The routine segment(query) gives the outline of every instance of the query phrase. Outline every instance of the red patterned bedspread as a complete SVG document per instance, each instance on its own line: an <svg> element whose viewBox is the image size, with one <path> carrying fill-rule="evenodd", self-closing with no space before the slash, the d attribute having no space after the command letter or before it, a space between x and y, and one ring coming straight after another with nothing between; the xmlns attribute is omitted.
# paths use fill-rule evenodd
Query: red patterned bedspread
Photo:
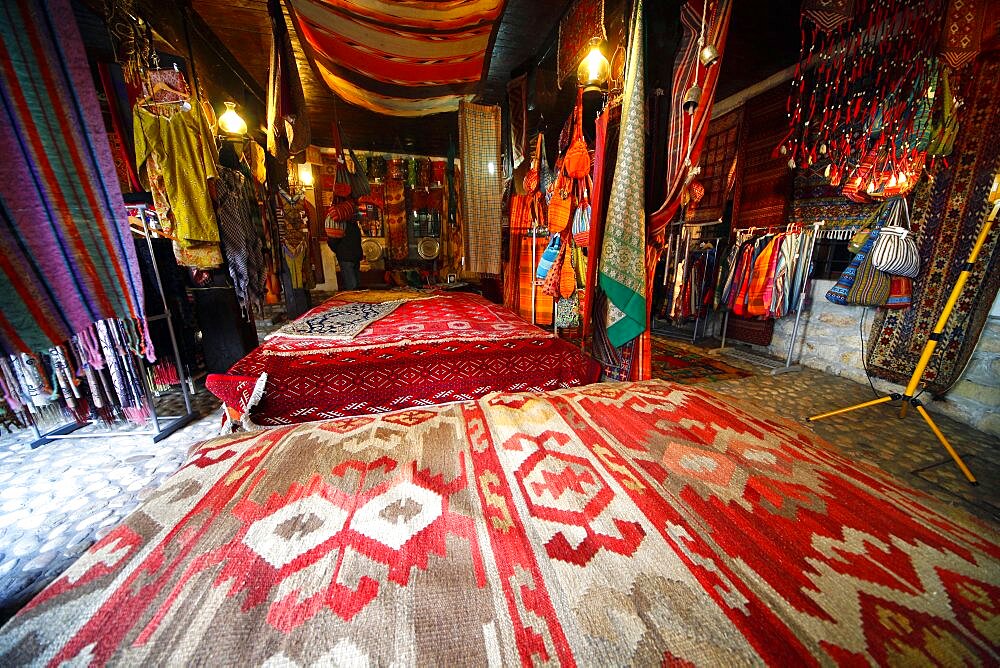
<svg viewBox="0 0 1000 668"><path fill-rule="evenodd" d="M528 323L509 310L469 293L447 293L407 302L348 341L275 335L234 365L227 374L209 375L205 386L230 407L242 412L257 380L265 371L268 375L263 398L251 412L253 422L264 425L282 425L336 417L384 412L405 408L478 398L493 391L540 391L595 382L600 370L595 362L572 345ZM333 298L303 315L302 319L328 311L346 303Z"/></svg>

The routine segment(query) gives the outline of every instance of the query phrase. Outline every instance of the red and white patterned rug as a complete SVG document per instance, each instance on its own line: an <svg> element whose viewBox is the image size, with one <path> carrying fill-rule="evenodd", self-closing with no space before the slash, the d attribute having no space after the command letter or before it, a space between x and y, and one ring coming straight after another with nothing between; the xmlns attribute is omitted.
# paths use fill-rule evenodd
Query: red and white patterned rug
<svg viewBox="0 0 1000 668"><path fill-rule="evenodd" d="M507 665L548 663L596 665L711 664L996 664L1000 659L1000 550L996 528L965 517L950 520L927 506L930 500L878 471L830 453L829 446L796 424L743 408L697 387L651 381L633 384L603 384L536 395L494 395L464 404L306 424L208 441L192 453L188 464L0 631L0 665L81 663L291 665Z"/></svg>

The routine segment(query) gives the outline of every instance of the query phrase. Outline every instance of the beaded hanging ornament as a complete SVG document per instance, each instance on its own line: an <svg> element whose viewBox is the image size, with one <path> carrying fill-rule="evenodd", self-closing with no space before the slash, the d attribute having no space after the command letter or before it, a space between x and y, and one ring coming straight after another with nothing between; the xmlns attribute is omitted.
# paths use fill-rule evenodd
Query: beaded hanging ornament
<svg viewBox="0 0 1000 668"><path fill-rule="evenodd" d="M925 162L939 68L935 53L944 13L944 0L857 0L852 18L833 25L817 21L814 14L804 10L801 20L802 46L787 105L789 132L775 150L788 158L789 167L825 166L825 173L833 185L844 185L847 196L860 201L902 194L916 183Z"/></svg>

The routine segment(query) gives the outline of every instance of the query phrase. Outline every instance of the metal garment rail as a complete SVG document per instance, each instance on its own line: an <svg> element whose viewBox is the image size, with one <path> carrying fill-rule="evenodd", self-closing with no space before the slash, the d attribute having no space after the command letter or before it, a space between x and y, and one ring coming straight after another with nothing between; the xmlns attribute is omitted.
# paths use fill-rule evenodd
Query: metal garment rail
<svg viewBox="0 0 1000 668"><path fill-rule="evenodd" d="M792 364L795 346L797 341L804 301L812 273L812 263L816 240L818 236L820 227L825 224L824 220L812 224L813 232L807 239L803 236L799 252L800 258L806 258L806 271L800 289L792 332L789 340L785 359L783 365L778 361L760 355L726 346L726 335L730 313L727 309L723 322L720 347L711 351L760 365L771 369L771 375L777 375L790 372L801 371L801 364Z"/></svg>
<svg viewBox="0 0 1000 668"><path fill-rule="evenodd" d="M154 443L160 441L194 420L188 388L188 379L180 357L177 341L158 266L155 260L155 256L146 215L147 205L143 204L130 205L138 210L139 217L142 222L144 235L150 255L158 290L164 310L164 314L147 318L149 322L165 319L174 355L181 390L185 405L185 414L178 416L158 416L148 384L148 377L143 373L141 380L146 401L150 409L150 418L154 428L121 432L110 431L90 432L82 434L73 434L78 430L94 423L93 419L83 423L73 423L54 428L45 433L41 433L36 424L31 425L37 438L29 445L33 449L55 440L74 438L105 438L150 435Z"/></svg>

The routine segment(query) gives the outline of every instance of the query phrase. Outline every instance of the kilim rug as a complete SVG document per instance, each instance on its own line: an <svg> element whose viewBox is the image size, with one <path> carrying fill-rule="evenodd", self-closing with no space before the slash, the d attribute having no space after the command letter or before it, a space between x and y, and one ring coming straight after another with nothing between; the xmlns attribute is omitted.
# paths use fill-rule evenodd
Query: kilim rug
<svg viewBox="0 0 1000 668"><path fill-rule="evenodd" d="M459 137L462 181L461 188L466 260L469 271L499 276L501 270L502 175L501 162L501 111L499 106L478 105L462 101L459 106Z"/></svg>
<svg viewBox="0 0 1000 668"><path fill-rule="evenodd" d="M352 302L340 304L316 313L309 313L282 327L267 337L319 338L335 340L350 341L372 324L388 315L406 302L400 299L399 301L365 302Z"/></svg>
<svg viewBox="0 0 1000 668"><path fill-rule="evenodd" d="M637 384L604 384L537 395L493 395L475 402L289 427L208 441L195 448L186 465L18 614L0 633L0 664L247 665L630 665L997 664L1000 660L1000 533L964 514L952 521L926 505L927 499L876 469L838 456L809 430L693 387L651 381Z"/></svg>
<svg viewBox="0 0 1000 668"><path fill-rule="evenodd" d="M784 225L787 221L787 213L792 191L792 171L788 168L787 159L781 156L772 157L772 152L787 132L787 120L786 113L787 91L786 86L777 86L749 100L744 107L744 135L740 150L739 169L733 213L734 227L742 227Z"/></svg>
<svg viewBox="0 0 1000 668"><path fill-rule="evenodd" d="M928 178L917 186L914 198L912 226L921 260L921 273L913 282L912 308L899 311L881 310L873 325L868 370L877 376L900 383L907 382L940 315L988 212L987 197L995 175L1000 171L1000 55L994 53L979 60L962 96L966 102L962 110L961 125L953 153L947 165L939 160ZM931 391L942 392L955 382L973 351L1000 286L1000 229L994 226L962 292L923 377Z"/></svg>
<svg viewBox="0 0 1000 668"><path fill-rule="evenodd" d="M698 347L655 335L651 336L652 344L651 362L653 378L685 384L690 384L742 378L752 375L749 371L732 366L719 359L703 354Z"/></svg>

